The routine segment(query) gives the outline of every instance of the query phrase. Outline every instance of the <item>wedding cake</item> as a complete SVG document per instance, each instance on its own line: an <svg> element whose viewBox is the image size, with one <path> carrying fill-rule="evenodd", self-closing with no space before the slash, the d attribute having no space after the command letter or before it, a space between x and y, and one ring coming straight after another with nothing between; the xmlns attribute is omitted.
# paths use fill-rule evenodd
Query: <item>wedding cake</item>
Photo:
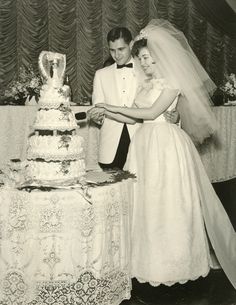
<svg viewBox="0 0 236 305"><path fill-rule="evenodd" d="M76 183L82 180L85 174L84 146L84 139L76 133L78 128L74 114L70 107L70 87L64 84L64 79L66 64L66 57L62 54L44 51L39 55L39 68L46 82L42 87L38 104L39 106L33 128L34 130L30 136L28 141L26 175L28 179L35 181L41 184L71 184Z"/></svg>

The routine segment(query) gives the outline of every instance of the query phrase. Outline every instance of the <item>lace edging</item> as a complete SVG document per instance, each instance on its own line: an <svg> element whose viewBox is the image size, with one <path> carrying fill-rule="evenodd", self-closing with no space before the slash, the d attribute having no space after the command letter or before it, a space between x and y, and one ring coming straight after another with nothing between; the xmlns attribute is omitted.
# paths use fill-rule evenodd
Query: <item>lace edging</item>
<svg viewBox="0 0 236 305"><path fill-rule="evenodd" d="M208 271L205 273L201 275L193 277L194 278L179 280L180 281L175 281L159 282L151 281L147 279L141 278L134 275L132 275L132 278L136 278L140 283L149 283L151 286L156 287L157 287L162 284L166 286L171 286L177 283L182 284L184 284L189 281L194 281L201 277L206 277L209 273L211 268L209 267Z"/></svg>
<svg viewBox="0 0 236 305"><path fill-rule="evenodd" d="M45 160L46 161L56 161L73 160L83 160L85 159L85 155L84 152L82 153L69 153L66 155L55 154L39 153L28 153L27 158L27 159L31 159L33 160L39 158L41 158Z"/></svg>
<svg viewBox="0 0 236 305"><path fill-rule="evenodd" d="M74 124L70 126L66 125L60 125L62 126L56 125L53 126L36 124L34 125L34 129L39 130L54 130L65 131L69 131L77 128L77 124Z"/></svg>
<svg viewBox="0 0 236 305"><path fill-rule="evenodd" d="M41 102L39 100L39 104L40 108L47 109L53 109L58 110L58 107L62 104L68 106L70 106L70 102L55 102L51 103Z"/></svg>

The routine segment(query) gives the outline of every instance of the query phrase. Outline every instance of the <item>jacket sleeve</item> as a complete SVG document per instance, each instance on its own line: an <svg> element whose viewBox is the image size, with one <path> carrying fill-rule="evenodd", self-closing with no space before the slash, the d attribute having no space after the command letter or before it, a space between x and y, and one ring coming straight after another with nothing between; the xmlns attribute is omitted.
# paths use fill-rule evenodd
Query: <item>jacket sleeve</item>
<svg viewBox="0 0 236 305"><path fill-rule="evenodd" d="M105 103L105 98L102 86L101 77L101 71L97 70L99 71L96 71L93 83L92 103L94 105L98 103Z"/></svg>

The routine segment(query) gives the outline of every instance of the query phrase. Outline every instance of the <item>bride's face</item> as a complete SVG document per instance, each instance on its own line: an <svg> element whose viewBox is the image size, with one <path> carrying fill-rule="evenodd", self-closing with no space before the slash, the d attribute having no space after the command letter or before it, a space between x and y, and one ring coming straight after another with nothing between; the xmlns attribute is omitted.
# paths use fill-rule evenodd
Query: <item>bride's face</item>
<svg viewBox="0 0 236 305"><path fill-rule="evenodd" d="M145 74L149 76L154 76L155 72L155 63L153 59L150 54L149 50L145 47L144 47L140 49L138 56L138 58L140 62L140 64Z"/></svg>

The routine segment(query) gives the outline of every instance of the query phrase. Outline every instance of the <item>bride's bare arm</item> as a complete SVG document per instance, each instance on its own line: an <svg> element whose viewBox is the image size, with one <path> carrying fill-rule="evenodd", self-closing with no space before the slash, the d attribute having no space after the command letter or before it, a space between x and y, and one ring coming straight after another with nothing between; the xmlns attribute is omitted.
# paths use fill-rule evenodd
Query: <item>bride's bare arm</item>
<svg viewBox="0 0 236 305"><path fill-rule="evenodd" d="M105 117L122 123L133 124L134 124L138 122L142 122L142 120L131 118L127 116L117 113L109 112L111 111L106 110L105 113Z"/></svg>
<svg viewBox="0 0 236 305"><path fill-rule="evenodd" d="M132 108L113 106L108 105L104 104L98 105L98 107L103 107L110 112L112 112L116 114L121 114L129 117L134 119L153 120L155 119L164 112L165 112L168 107L169 107L176 97L178 95L179 91L174 89L165 89L153 104L151 107L147 108L136 108L132 107Z"/></svg>

